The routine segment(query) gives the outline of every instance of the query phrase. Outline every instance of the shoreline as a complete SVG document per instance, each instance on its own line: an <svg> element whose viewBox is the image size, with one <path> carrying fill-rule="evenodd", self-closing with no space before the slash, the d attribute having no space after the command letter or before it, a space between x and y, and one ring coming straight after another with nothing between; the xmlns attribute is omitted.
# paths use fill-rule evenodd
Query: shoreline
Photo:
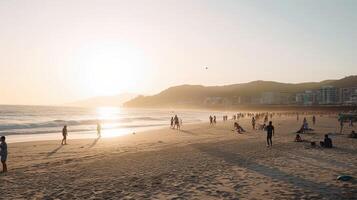
<svg viewBox="0 0 357 200"><path fill-rule="evenodd" d="M313 148L307 143L294 143L295 130L301 125L294 117L276 117L273 121L276 131L271 149L265 146L266 135L264 131L251 130L250 119L241 119L240 124L248 131L242 135L232 131L233 121L219 122L214 126L204 123L184 125L180 131L165 128L153 130L112 138L68 140L68 145L59 145L60 141L47 141L16 143L9 144L8 173L0 175L0 190L5 191L0 198L7 199L19 199L30 196L36 199L56 198L63 199L89 199L93 198L106 199L181 199L297 199L353 199L357 191L357 182L341 182L336 180L338 175L345 174L354 176L357 172L357 139L346 138L346 135L332 134L334 149ZM336 132L338 124L334 118L323 117L317 119L317 124L312 133L302 135L303 139L316 141L320 141L325 133Z"/></svg>

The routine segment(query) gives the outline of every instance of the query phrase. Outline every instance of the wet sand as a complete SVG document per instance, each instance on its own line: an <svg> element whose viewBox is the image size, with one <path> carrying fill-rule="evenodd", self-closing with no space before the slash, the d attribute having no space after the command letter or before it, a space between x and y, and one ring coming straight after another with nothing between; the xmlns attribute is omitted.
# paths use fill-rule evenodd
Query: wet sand
<svg viewBox="0 0 357 200"><path fill-rule="evenodd" d="M221 122L212 127L207 123L183 126L181 131L166 129L155 130L114 138L69 140L67 145L61 146L59 141L49 141L18 143L9 144L8 173L0 175L0 199L357 199L357 181L340 182L335 179L339 175L345 174L357 177L357 139L346 138L351 129L346 129L343 135L331 134L335 149L310 148L310 143L293 143L296 130L300 127L301 121L297 122L295 117L273 118L276 131L272 148L267 148L265 142L266 132L251 130L250 119L241 119L240 123L248 132L241 135L232 131L233 121ZM306 140L321 141L325 133L338 131L338 121L332 117L318 117L313 132L301 136Z"/></svg>

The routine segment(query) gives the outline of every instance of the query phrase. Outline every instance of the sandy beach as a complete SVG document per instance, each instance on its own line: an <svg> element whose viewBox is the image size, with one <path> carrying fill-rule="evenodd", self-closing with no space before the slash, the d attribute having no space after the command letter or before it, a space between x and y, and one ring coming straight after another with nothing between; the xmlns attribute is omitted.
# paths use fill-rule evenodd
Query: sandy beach
<svg viewBox="0 0 357 200"><path fill-rule="evenodd" d="M335 179L340 175L348 175L357 176L357 139L346 138L351 129L347 128L342 135L336 134L338 123L335 117L319 117L312 133L302 135L304 140L321 141L325 133L330 133L335 147L334 149L311 148L309 143L293 143L296 129L302 124L293 117L274 117L273 121L276 131L272 148L267 148L265 143L266 133L262 131L252 130L248 117L239 121L247 131L244 135L233 132L233 121L219 122L214 127L206 123L183 126L181 131L173 130L169 128L154 130L112 138L71 140L70 133L68 145L61 146L59 141L50 141L15 143L9 144L8 173L0 175L0 199L357 199L357 181L342 182Z"/></svg>

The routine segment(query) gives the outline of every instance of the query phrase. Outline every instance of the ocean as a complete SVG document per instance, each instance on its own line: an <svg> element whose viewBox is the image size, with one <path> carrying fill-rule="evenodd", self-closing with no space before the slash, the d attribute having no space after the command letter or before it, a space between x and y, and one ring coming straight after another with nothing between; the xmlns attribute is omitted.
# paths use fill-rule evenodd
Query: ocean
<svg viewBox="0 0 357 200"><path fill-rule="evenodd" d="M91 108L69 107L47 106L16 106L0 105L0 135L5 135L8 142L21 142L45 140L54 140L61 139L62 135L61 131L64 125L68 125L69 139L90 138L96 137L96 126L97 122L101 123L103 131L102 132L103 137L115 137L140 131L165 127L169 127L170 122L170 118L176 114L182 119L183 125L188 124L204 122L208 121L209 115L216 115L219 120L223 115L228 113L205 111L179 110L143 109L121 108L111 107Z"/></svg>

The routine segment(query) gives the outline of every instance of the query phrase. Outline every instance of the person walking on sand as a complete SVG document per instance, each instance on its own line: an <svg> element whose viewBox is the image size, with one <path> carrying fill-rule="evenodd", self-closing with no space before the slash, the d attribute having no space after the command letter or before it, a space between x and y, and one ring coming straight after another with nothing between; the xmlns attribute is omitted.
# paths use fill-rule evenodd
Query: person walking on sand
<svg viewBox="0 0 357 200"><path fill-rule="evenodd" d="M62 132L63 138L61 143L62 145L66 145L67 144L66 141L68 134L67 129L67 125L65 125L62 130Z"/></svg>
<svg viewBox="0 0 357 200"><path fill-rule="evenodd" d="M97 135L99 139L101 136L101 130L102 128L100 123L98 121L97 126Z"/></svg>
<svg viewBox="0 0 357 200"><path fill-rule="evenodd" d="M312 118L313 124L314 126L316 123L316 118L314 114Z"/></svg>
<svg viewBox="0 0 357 200"><path fill-rule="evenodd" d="M174 119L175 118L171 117L171 122L170 120L171 124L171 128L175 127L174 126Z"/></svg>
<svg viewBox="0 0 357 200"><path fill-rule="evenodd" d="M252 122L251 120L253 130L255 130L255 127L256 121L253 115L252 120Z"/></svg>
<svg viewBox="0 0 357 200"><path fill-rule="evenodd" d="M6 140L5 136L1 136L0 141L0 153L1 161L3 168L2 172L4 173L7 172L7 164L6 164L8 152L7 151L7 144L5 140Z"/></svg>
<svg viewBox="0 0 357 200"><path fill-rule="evenodd" d="M267 137L267 147L272 147L272 136L275 134L274 127L272 124L272 121L269 121L269 125L267 127L266 125Z"/></svg>

